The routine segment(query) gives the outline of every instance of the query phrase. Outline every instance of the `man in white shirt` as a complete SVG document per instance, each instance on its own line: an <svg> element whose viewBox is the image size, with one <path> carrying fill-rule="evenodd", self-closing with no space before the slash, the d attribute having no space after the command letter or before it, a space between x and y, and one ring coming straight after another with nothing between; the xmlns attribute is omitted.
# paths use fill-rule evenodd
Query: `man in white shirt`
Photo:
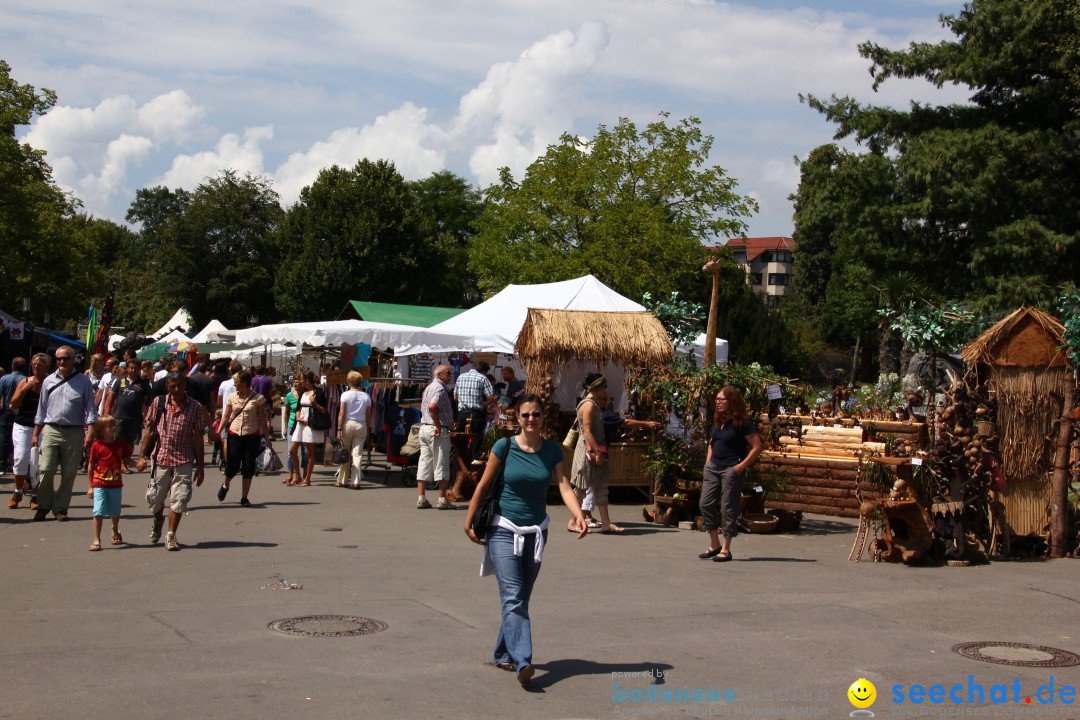
<svg viewBox="0 0 1080 720"><path fill-rule="evenodd" d="M217 408L223 408L227 399L232 393L236 391L235 384L235 376L244 369L238 361L234 360L230 363L229 370L229 377L220 384L218 392Z"/></svg>
<svg viewBox="0 0 1080 720"><path fill-rule="evenodd" d="M99 416L104 414L106 396L111 389L114 383L121 375L118 371L119 360L115 357L110 357L105 364L106 371L101 378L95 390L95 400L97 404Z"/></svg>

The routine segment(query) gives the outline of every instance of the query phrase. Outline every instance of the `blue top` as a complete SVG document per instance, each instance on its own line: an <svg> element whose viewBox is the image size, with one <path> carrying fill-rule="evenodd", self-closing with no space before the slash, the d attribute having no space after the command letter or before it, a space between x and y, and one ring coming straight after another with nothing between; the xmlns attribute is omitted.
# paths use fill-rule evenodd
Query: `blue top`
<svg viewBox="0 0 1080 720"><path fill-rule="evenodd" d="M758 434L756 428L752 421L747 419L743 428L736 429L731 421L727 422L721 429L713 426L710 443L712 448L710 464L719 467L730 467L738 464L745 458L748 452L749 444L746 437Z"/></svg>
<svg viewBox="0 0 1080 720"><path fill-rule="evenodd" d="M22 373L18 371L13 371L0 378L0 410L7 411L9 407L11 399L18 385L26 376Z"/></svg>
<svg viewBox="0 0 1080 720"><path fill-rule="evenodd" d="M483 408L484 401L494 393L493 387L487 377L474 368L458 377L456 383L455 392L459 405L459 411L477 410Z"/></svg>
<svg viewBox="0 0 1080 720"><path fill-rule="evenodd" d="M506 450L506 443L510 442L510 450L506 462L503 490L499 500L499 514L519 526L539 525L547 515L546 506L546 495L555 467L564 460L561 446L553 441L544 440L540 449L533 454L520 448L515 438L504 438L497 441L491 451L494 456L501 457Z"/></svg>
<svg viewBox="0 0 1080 720"><path fill-rule="evenodd" d="M72 369L75 376L64 382L64 377L57 371L47 376L43 382L35 421L36 425L54 424L72 426L79 426L93 424L98 418L97 405L94 400L94 389L90 378Z"/></svg>

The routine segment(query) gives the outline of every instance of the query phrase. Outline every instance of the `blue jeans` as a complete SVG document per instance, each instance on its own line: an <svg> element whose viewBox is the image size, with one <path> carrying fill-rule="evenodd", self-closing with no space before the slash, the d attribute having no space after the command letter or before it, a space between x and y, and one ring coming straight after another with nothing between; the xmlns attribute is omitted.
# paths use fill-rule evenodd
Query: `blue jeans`
<svg viewBox="0 0 1080 720"><path fill-rule="evenodd" d="M498 582L502 611L502 622L493 655L494 663L513 662L517 672L523 667L532 665L532 648L529 603L533 587L540 570L540 563L535 562L533 553L536 537L530 534L525 536L523 552L520 557L514 555L513 542L514 534L506 529L496 527L489 530L488 541L494 572ZM548 531L544 531L545 543Z"/></svg>
<svg viewBox="0 0 1080 720"><path fill-rule="evenodd" d="M306 443L300 443L299 456L302 468L300 468L302 473L307 464L307 456ZM286 453L286 463L288 472L293 472L293 466L290 453ZM288 436L291 437L291 428Z"/></svg>

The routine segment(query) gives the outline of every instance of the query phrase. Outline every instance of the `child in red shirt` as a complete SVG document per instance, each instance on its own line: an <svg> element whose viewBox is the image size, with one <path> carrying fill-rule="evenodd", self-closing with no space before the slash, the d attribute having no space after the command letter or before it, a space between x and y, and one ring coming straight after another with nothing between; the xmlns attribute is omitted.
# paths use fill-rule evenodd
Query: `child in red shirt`
<svg viewBox="0 0 1080 720"><path fill-rule="evenodd" d="M133 452L133 448L126 440L116 437L117 422L112 416L103 415L94 423L96 441L92 444L87 466L90 485L87 495L94 498L93 521L93 541L89 548L90 551L101 551L100 536L104 517L109 516L112 522L112 545L118 545L124 542L119 530L119 518L121 509L122 473Z"/></svg>

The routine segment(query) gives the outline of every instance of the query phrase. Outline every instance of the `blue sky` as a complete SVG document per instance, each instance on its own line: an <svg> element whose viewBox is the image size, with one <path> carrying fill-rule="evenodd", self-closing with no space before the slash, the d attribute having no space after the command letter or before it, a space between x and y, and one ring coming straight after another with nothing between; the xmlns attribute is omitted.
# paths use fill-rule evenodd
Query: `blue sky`
<svg viewBox="0 0 1080 720"><path fill-rule="evenodd" d="M77 195L93 214L121 221L137 188L162 184L190 189L225 167L267 175L288 206L321 169L335 163L349 167L362 157L391 159L409 180L446 167L482 187L496 180L498 167L510 166L516 177L565 130L588 137L600 123L614 125L621 116L645 124L667 110L674 117L696 116L715 141L710 159L739 181L739 191L759 199L761 212L749 221L749 236L792 234L790 195L798 185L796 158L831 139L834 129L797 99L800 93L852 95L865 102L905 106L912 100L960 103L966 96L959 88L936 89L921 81L891 81L876 94L856 45L866 39L893 47L948 37L937 16L960 11L961 3L924 0L769 0L723 3L700 0L620 0L325 2L313 0L152 3L7 0L0 9L0 52L19 81L58 91L58 106L22 134L27 142L47 151L57 182Z"/></svg>

